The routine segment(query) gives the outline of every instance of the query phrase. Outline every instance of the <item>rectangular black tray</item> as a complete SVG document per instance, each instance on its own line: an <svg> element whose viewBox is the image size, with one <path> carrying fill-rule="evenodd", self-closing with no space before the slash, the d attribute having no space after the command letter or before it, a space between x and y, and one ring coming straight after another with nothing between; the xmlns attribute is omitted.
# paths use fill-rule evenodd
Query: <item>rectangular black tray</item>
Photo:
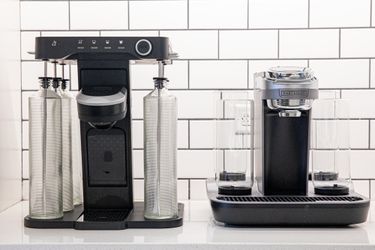
<svg viewBox="0 0 375 250"><path fill-rule="evenodd" d="M144 202L135 202L134 207L132 211L102 211L96 214L90 213L90 216L85 216L82 205L75 207L72 211L64 213L64 218L43 220L39 219L33 219L28 216L24 217L24 223L25 227L34 228L71 228L81 230L120 230L130 228L170 228L182 226L183 222L184 205L181 203L178 204L178 217L172 219L158 220L149 220L144 218Z"/></svg>

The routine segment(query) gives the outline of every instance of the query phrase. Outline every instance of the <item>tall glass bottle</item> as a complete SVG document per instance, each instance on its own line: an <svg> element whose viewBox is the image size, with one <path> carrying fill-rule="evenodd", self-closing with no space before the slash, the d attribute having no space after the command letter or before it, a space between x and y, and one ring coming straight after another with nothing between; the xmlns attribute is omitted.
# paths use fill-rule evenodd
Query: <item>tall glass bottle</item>
<svg viewBox="0 0 375 250"><path fill-rule="evenodd" d="M37 219L51 219L63 217L62 194L62 176L61 153L61 99L58 94L54 92L50 85L50 78L47 77L47 62L45 62L45 76L40 78L41 85L39 91L33 96L29 98L29 141L30 143L29 150L30 185L29 190L29 217Z"/></svg>
<svg viewBox="0 0 375 250"><path fill-rule="evenodd" d="M170 94L166 86L167 79L162 77L154 78L155 88L151 93L144 97L144 140L145 192L145 208L144 216L148 219L165 219L177 217L178 212L177 195L177 175L176 171L177 159L177 141L176 137L177 129L177 102L176 97Z"/></svg>
<svg viewBox="0 0 375 250"><path fill-rule="evenodd" d="M53 78L53 86L60 96L61 100L61 118L62 140L62 183L63 211L65 212L73 210L74 206L73 201L73 181L72 158L72 122L71 115L72 97L67 88L67 79L64 78L64 65L62 65L62 78Z"/></svg>

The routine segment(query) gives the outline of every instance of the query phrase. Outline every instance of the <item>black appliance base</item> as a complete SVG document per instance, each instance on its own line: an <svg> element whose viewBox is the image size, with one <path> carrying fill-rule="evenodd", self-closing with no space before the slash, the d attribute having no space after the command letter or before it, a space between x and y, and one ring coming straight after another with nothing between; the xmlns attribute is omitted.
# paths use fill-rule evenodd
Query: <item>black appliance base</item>
<svg viewBox="0 0 375 250"><path fill-rule="evenodd" d="M246 196L240 196L222 195L218 194L216 183L212 180L208 180L207 185L208 195L215 220L229 226L301 226L305 227L322 226L345 226L366 222L370 203L368 199L356 193L341 196L317 195L310 193L306 196L264 196L253 189L253 194Z"/></svg>
<svg viewBox="0 0 375 250"><path fill-rule="evenodd" d="M71 228L79 230L120 230L130 228L170 228L182 226L183 222L184 205L181 203L178 204L178 216L177 218L161 220L149 220L144 218L144 202L135 202L133 210L129 212L127 211L106 211L98 212L96 215L90 211L89 218L85 218L85 214L83 210L83 206L78 206L72 211L64 213L64 218L47 220L33 219L28 216L24 217L24 223L25 227L34 228Z"/></svg>

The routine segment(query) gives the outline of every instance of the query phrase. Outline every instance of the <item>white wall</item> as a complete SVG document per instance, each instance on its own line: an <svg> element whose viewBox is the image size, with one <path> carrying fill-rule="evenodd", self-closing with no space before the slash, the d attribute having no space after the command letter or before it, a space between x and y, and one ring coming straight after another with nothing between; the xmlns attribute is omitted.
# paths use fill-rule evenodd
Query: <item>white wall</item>
<svg viewBox="0 0 375 250"><path fill-rule="evenodd" d="M252 73L277 65L299 65L312 67L319 79L321 90L333 89L338 90L342 96L352 101L353 135L352 170L357 190L366 195L370 194L370 184L375 178L375 20L375 7L371 0L171 0L149 1L145 0L113 1L21 1L22 62L23 147L24 151L23 179L28 180L27 165L27 97L38 87L36 78L41 72L41 64L35 61L26 51L33 50L33 40L35 36L89 36L170 36L174 50L180 54L180 59L167 69L173 91L179 99L179 195L181 199L205 199L204 179L213 176L212 144L208 143L206 133L210 131L213 99L218 98L217 89L227 92L253 88ZM136 198L142 195L142 106L141 98L153 87L151 79L156 73L156 66L134 66L132 70L133 80L133 112L135 132L134 136L135 186ZM73 67L70 72L73 82L73 89L77 88L76 73Z"/></svg>
<svg viewBox="0 0 375 250"><path fill-rule="evenodd" d="M20 54L19 9L19 0L4 0L0 2L0 77L0 126L0 212L21 199L21 140L21 93L20 70Z"/></svg>

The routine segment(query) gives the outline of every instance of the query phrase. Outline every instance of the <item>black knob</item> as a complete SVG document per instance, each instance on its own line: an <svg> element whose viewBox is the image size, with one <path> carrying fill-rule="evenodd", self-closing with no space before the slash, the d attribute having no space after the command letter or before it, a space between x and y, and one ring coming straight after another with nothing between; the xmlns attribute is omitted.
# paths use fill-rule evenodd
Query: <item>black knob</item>
<svg viewBox="0 0 375 250"><path fill-rule="evenodd" d="M152 45L150 41L146 39L142 39L138 41L135 46L135 49L138 54L142 56L146 56L150 54L152 50Z"/></svg>

